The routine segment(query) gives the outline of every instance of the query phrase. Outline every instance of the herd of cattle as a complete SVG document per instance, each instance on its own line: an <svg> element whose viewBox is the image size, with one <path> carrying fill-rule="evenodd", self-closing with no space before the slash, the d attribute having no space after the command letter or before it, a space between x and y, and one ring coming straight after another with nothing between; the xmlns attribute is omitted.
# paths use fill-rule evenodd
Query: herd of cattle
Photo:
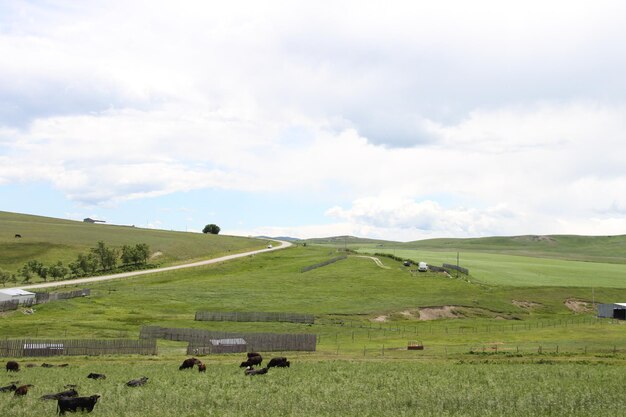
<svg viewBox="0 0 626 417"><path fill-rule="evenodd" d="M65 385L66 390L52 394L45 394L40 397L41 400L56 400L58 413L63 416L66 412L86 411L91 413L101 395L93 395L80 397L76 389L76 384ZM240 368L245 368L244 374L249 376L267 374L269 369L273 367L290 367L290 363L286 357L275 357L270 360L265 367L256 369L255 366L261 366L263 361L262 357L259 353L253 352L249 352L245 361L241 362ZM20 384L20 381L13 381L8 385L0 387L0 393L13 392L15 397L25 396L34 385L32 384ZM193 369L196 365L199 372L206 372L206 365L197 358L193 357L184 360L178 370ZM137 387L145 385L149 378L144 376L143 377L126 382L126 386L133 387ZM15 361L7 361L6 366L6 372L20 372L20 364ZM86 378L97 380L102 380L106 379L106 375L98 373L90 373ZM40 366L47 368L54 367L67 367L68 364L53 365L45 363ZM27 364L26 367L34 367L34 364Z"/></svg>

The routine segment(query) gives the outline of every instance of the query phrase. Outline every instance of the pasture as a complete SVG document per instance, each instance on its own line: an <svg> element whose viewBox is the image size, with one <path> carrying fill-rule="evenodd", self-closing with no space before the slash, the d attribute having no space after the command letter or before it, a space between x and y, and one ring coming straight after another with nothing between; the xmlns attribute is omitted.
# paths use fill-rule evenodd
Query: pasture
<svg viewBox="0 0 626 417"><path fill-rule="evenodd" d="M166 266L264 248L268 241L241 237L181 232L102 224L97 224L12 213L0 211L0 268L13 273L29 260L36 259L47 265L61 261L66 265L75 260L78 253L86 253L100 241L104 241L107 247L118 247L143 243L148 244L154 257L149 262ZM15 238L15 234L20 234L22 238Z"/></svg>
<svg viewBox="0 0 626 417"><path fill-rule="evenodd" d="M626 399L621 388L626 382L625 365L605 364L535 362L521 363L475 362L363 361L291 359L291 368L271 368L267 375L247 376L237 367L240 355L222 359L218 362L206 361L207 369L205 375L194 370L178 371L181 360L158 360L129 357L123 361L112 358L78 360L66 368L26 368L18 374L2 375L0 385L19 377L21 381L35 385L26 397L14 398L12 393L0 393L0 407L5 415L13 415L22 417L56 415L56 402L39 400L40 395L62 391L65 384L75 384L80 395L102 395L93 412L94 416L217 416L532 416L554 415L561 416L621 415L626 405ZM142 376L150 378L145 386L134 388L125 387L125 382ZM106 380L94 380L85 378L91 372L105 373Z"/></svg>
<svg viewBox="0 0 626 417"><path fill-rule="evenodd" d="M288 356L293 364L290 369L271 369L267 375L248 377L238 367L242 354L202 355L208 372L178 371L188 343L158 340L158 356L108 356L17 359L22 363L70 363L69 368L25 368L18 374L0 373L0 387L16 379L36 385L25 398L13 398L11 394L0 393L0 407L8 415L38 416L55 414L55 403L38 400L40 395L62 391L64 384L77 384L81 395L102 394L93 416L305 415L310 416L394 415L452 416L619 415L624 408L626 400L619 388L624 384L626 365L626 322L594 319L592 302L626 301L623 262L585 262L548 258L547 253L532 257L509 253L461 252L461 265L470 268L469 280L432 272L417 273L390 258L381 258L382 266L367 257L352 256L306 272L301 270L337 258L337 248L310 244L201 267L90 284L91 296L36 305L32 315L21 310L0 313L0 334L5 337L50 339L137 338L142 325L242 332L307 333L318 335L316 352L262 352L265 357ZM187 257L212 257L267 242L237 237L237 246L226 236L211 242L212 236L153 231L171 246L168 258L173 264ZM193 321L196 311L251 312L289 312L315 315L315 324L275 322L217 322ZM32 244L65 245L58 253L71 253L82 245L92 246L91 236L76 244L73 227L84 226L78 222L51 221L50 235ZM397 255L434 264L456 263L456 251L393 248ZM85 224L89 229L112 231L106 245L123 244L132 228ZM381 252L380 242L349 244L363 253ZM123 382L146 375L150 379L146 387L128 388ZM22 241L0 240L0 247L28 243L28 228ZM90 371L108 374L104 382L86 379ZM14 258L29 259L28 245L17 248ZM181 250L199 239L215 246ZM408 341L421 341L425 350L407 351ZM604 257L620 259L618 250ZM5 263L8 255L0 255L0 267ZM53 291L68 291L77 288L69 286Z"/></svg>
<svg viewBox="0 0 626 417"><path fill-rule="evenodd" d="M626 264L618 263L589 262L517 255L508 255L477 252L460 252L460 265L470 270L471 280L483 284L525 287L544 286L577 287L597 288L601 287L626 289ZM442 262L456 265L457 257L457 252L448 252L405 249L363 248L358 251L362 253L385 253L417 261L424 261L429 264L441 266Z"/></svg>

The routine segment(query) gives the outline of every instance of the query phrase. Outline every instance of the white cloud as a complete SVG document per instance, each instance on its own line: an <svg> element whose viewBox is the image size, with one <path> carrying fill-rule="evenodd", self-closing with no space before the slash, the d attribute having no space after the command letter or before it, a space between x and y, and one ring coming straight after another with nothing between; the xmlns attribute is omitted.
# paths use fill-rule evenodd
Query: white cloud
<svg viewBox="0 0 626 417"><path fill-rule="evenodd" d="M494 1L385 4L351 1L309 4L283 3L121 2L6 3L0 13L0 53L5 58L0 69L0 184L46 181L80 204L108 204L204 188L275 193L287 198L294 193L306 194L311 200L341 201L327 213L336 224L300 227L308 233L369 234L389 238L396 234L408 240L423 236L566 232L616 226L615 233L626 232L617 219L626 206L623 133L626 129L624 16L626 7L618 2L526 2L512 5Z"/></svg>

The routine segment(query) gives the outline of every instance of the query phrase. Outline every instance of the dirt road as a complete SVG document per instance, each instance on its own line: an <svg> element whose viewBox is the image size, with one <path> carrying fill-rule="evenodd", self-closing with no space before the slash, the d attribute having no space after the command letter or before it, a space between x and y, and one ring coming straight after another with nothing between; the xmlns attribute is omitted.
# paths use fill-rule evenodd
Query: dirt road
<svg viewBox="0 0 626 417"><path fill-rule="evenodd" d="M60 281L51 282L15 287L26 290L30 289L45 288L81 284L130 277L174 270L194 267L217 263L248 256L283 249L293 245L289 242L285 241L279 241L280 246L225 256L217 258L185 264L159 268L99 276Z"/></svg>

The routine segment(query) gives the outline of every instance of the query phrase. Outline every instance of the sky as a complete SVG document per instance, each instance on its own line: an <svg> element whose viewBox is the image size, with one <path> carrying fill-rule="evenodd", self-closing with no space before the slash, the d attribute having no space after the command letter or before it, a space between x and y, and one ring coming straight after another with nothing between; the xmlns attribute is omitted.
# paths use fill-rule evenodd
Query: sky
<svg viewBox="0 0 626 417"><path fill-rule="evenodd" d="M196 232L213 222L227 235L311 238L344 235L402 241L444 237L471 237L540 234L626 235L626 3L618 0L569 1L306 1L25 1L1 0L0 5L0 210L78 220L90 217L116 224Z"/></svg>

